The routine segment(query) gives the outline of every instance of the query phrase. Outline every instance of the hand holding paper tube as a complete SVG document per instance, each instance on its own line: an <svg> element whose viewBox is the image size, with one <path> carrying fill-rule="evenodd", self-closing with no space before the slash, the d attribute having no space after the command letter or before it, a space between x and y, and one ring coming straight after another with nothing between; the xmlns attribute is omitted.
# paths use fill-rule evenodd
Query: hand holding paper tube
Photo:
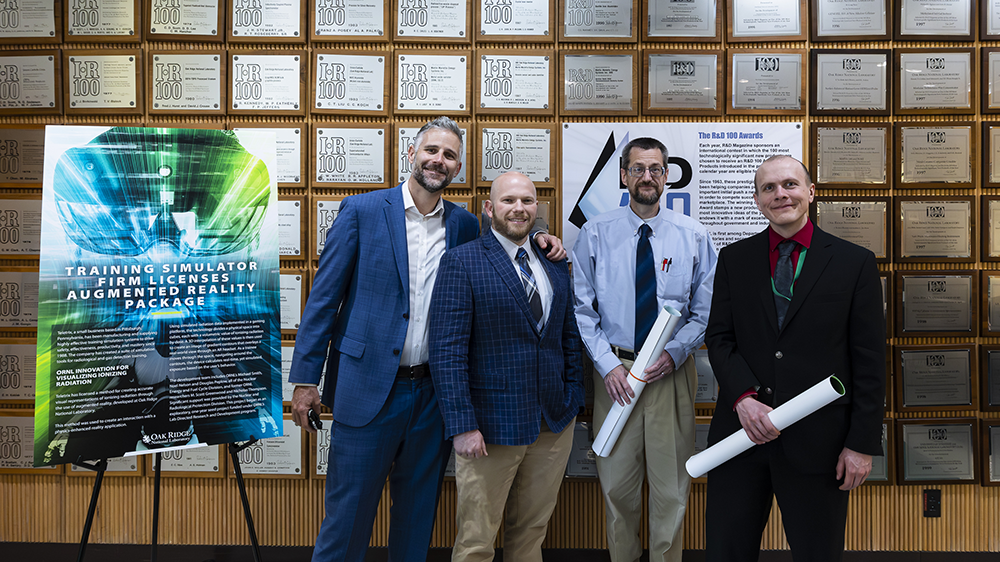
<svg viewBox="0 0 1000 562"><path fill-rule="evenodd" d="M833 374L767 414L772 424L781 431L803 418L844 395L845 391L842 383ZM691 457L686 464L687 471L694 478L699 477L755 445L749 438L744 429L740 430L705 450Z"/></svg>
<svg viewBox="0 0 1000 562"><path fill-rule="evenodd" d="M608 415L595 438L592 449L598 456L607 457L611 452L634 406L646 384L644 380L646 378L645 369L658 359L681 317L680 313L675 309L669 306L663 306L634 363L627 379L635 395L631 402L623 406L615 402Z"/></svg>

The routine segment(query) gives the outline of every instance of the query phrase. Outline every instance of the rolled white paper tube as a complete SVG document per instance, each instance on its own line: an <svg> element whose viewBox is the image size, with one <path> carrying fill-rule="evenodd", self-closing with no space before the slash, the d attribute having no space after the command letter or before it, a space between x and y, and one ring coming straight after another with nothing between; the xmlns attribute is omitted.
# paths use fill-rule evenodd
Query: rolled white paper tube
<svg viewBox="0 0 1000 562"><path fill-rule="evenodd" d="M635 395L628 404L622 406L614 402L595 439L592 449L598 456L607 457L611 452L645 385L645 369L657 360L681 318L680 312L666 304L661 309L655 322L643 344L638 356L634 362L627 380Z"/></svg>
<svg viewBox="0 0 1000 562"><path fill-rule="evenodd" d="M795 397L771 411L768 416L774 426L781 431L810 414L844 395L845 391L844 386L835 376L831 375ZM754 443L750 440L743 428L705 450L691 457L686 463L686 469L693 478L697 478L752 447Z"/></svg>

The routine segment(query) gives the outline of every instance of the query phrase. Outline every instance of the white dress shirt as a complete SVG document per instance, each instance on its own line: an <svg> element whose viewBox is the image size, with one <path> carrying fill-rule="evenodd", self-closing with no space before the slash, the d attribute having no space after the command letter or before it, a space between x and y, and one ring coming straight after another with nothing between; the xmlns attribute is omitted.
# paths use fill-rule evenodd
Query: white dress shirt
<svg viewBox="0 0 1000 562"><path fill-rule="evenodd" d="M427 362L429 357L428 346L429 339L428 324L428 316L431 298L440 260L446 249L446 232L444 220L444 205L440 196L433 211L424 216L419 212L408 188L408 182L402 185L402 195L405 212L405 218L409 284L408 289L410 314L406 336L400 356L400 366L418 365Z"/></svg>

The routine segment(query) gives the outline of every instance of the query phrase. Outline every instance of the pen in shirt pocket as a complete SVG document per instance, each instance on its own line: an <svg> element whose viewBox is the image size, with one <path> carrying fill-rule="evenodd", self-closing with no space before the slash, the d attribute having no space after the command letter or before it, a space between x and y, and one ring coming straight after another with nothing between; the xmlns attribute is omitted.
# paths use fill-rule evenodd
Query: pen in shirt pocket
<svg viewBox="0 0 1000 562"><path fill-rule="evenodd" d="M661 271L665 272L669 272L670 267L672 263L672 258L665 258L662 260L661 267Z"/></svg>

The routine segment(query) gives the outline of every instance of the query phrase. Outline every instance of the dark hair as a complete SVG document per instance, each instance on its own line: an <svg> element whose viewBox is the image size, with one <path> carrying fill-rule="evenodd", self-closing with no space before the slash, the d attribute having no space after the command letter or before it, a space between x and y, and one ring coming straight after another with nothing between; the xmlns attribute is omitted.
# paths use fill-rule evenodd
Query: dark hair
<svg viewBox="0 0 1000 562"><path fill-rule="evenodd" d="M432 129L440 129L448 131L452 133L459 139L460 143L459 153L461 154L464 149L464 138L460 128L455 121L446 116L440 116L422 126L415 137L413 143L414 148L418 148L425 132Z"/></svg>
<svg viewBox="0 0 1000 562"><path fill-rule="evenodd" d="M664 166L666 166L668 161L668 151L664 144L656 139L649 137L642 137L631 140L623 147L620 157L620 165L621 169L628 169L629 165L630 153L633 148L637 148L641 150L658 150L661 152Z"/></svg>

